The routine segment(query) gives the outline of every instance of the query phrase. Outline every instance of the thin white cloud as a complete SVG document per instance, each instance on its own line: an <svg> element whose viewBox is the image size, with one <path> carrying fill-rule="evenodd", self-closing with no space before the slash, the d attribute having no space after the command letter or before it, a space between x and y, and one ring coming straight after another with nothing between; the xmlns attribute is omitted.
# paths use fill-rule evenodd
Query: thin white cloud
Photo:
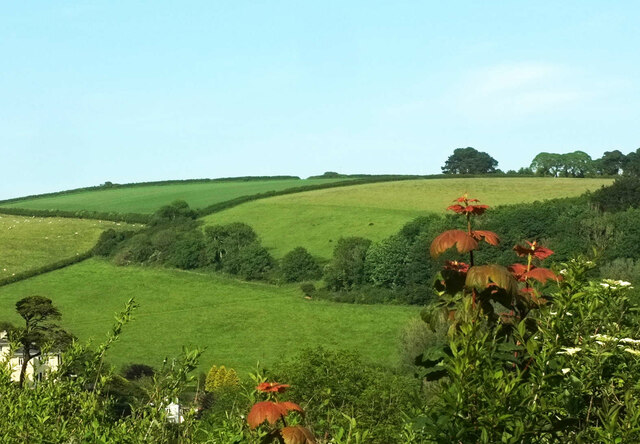
<svg viewBox="0 0 640 444"><path fill-rule="evenodd" d="M472 119L487 120L525 117L535 114L552 112L560 110L564 107L574 106L595 96L597 92L587 84L579 73L561 65L529 62L531 63L504 64L477 70L469 74L451 93L455 111Z"/></svg>

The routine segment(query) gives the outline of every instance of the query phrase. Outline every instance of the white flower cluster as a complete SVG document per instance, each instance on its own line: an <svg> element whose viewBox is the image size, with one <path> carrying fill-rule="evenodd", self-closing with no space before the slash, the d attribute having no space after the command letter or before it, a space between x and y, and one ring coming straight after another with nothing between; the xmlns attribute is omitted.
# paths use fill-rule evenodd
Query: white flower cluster
<svg viewBox="0 0 640 444"><path fill-rule="evenodd" d="M600 284L601 287L607 288L611 290L617 290L623 288L632 289L631 283L626 281L609 279L603 279L601 283Z"/></svg>

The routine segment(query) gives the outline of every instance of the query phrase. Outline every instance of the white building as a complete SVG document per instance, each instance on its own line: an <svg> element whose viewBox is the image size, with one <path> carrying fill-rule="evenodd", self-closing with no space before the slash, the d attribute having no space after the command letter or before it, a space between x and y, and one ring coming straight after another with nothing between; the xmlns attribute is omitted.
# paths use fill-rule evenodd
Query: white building
<svg viewBox="0 0 640 444"><path fill-rule="evenodd" d="M41 380L47 373L57 370L61 363L61 357L59 353L50 353L48 354L35 357L30 360L26 369L25 378L26 381L33 381L35 376L36 381ZM6 332L2 331L0 334L0 363L10 366L12 376L12 380L18 382L20 377L20 373L23 362L22 348L18 349L10 356L11 350L11 346L7 338ZM40 350L32 349L31 354L37 354Z"/></svg>

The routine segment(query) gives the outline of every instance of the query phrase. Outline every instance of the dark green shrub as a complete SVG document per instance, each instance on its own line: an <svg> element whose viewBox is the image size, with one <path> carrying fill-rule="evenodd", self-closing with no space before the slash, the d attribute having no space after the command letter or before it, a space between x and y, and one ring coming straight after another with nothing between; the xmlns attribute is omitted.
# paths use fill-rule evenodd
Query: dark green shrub
<svg viewBox="0 0 640 444"><path fill-rule="evenodd" d="M408 253L410 245L409 241L404 237L396 235L388 238L378 243L372 244L367 253L365 263L365 272L367 281L378 287L395 288L405 285L406 280L406 267L408 260Z"/></svg>
<svg viewBox="0 0 640 444"><path fill-rule="evenodd" d="M195 220L198 216L197 211L190 209L188 203L182 200L177 200L170 204L162 207L153 214L149 222L149 226L170 225L180 225Z"/></svg>
<svg viewBox="0 0 640 444"><path fill-rule="evenodd" d="M304 295L308 297L313 297L316 291L316 286L312 283L307 282L300 285L300 288Z"/></svg>
<svg viewBox="0 0 640 444"><path fill-rule="evenodd" d="M280 263L280 270L285 281L288 282L299 282L305 280L314 280L321 277L322 272L317 262L309 252L304 247L297 247L283 256Z"/></svg>
<svg viewBox="0 0 640 444"><path fill-rule="evenodd" d="M183 269L193 269L205 265L205 246L204 237L201 231L194 230L185 233L178 237L170 249L166 263L171 266Z"/></svg>
<svg viewBox="0 0 640 444"><path fill-rule="evenodd" d="M333 253L333 258L330 264L325 267L324 274L324 279L328 289L335 291L344 290L349 290L365 282L365 260L371 241L367 239L357 237L339 238Z"/></svg>
<svg viewBox="0 0 640 444"><path fill-rule="evenodd" d="M148 234L144 233L139 233L127 240L114 256L114 261L119 265L126 265L147 262L155 251Z"/></svg>
<svg viewBox="0 0 640 444"><path fill-rule="evenodd" d="M220 225L208 226L204 228L205 244L207 261L215 267L220 268L226 255L237 253L240 249L258 241L257 235L251 226L244 223L236 222L225 225Z"/></svg>
<svg viewBox="0 0 640 444"><path fill-rule="evenodd" d="M116 251L120 243L133 236L135 232L131 231L117 231L111 228L102 232L93 250L93 254L103 257L109 257Z"/></svg>
<svg viewBox="0 0 640 444"><path fill-rule="evenodd" d="M273 269L275 265L275 261L271 255L266 249L256 242L237 250L227 253L223 261L223 271L236 275L247 280L257 280L264 279Z"/></svg>
<svg viewBox="0 0 640 444"><path fill-rule="evenodd" d="M623 176L616 179L613 184L607 187L603 187L591 194L591 201L597 205L602 210L612 212L623 211L632 208L636 208L640 206L640 177L635 176Z"/></svg>
<svg viewBox="0 0 640 444"><path fill-rule="evenodd" d="M152 377L155 373L154 369L150 366L145 364L140 364L132 363L125 366L122 370L122 376L128 380L137 380L143 377Z"/></svg>

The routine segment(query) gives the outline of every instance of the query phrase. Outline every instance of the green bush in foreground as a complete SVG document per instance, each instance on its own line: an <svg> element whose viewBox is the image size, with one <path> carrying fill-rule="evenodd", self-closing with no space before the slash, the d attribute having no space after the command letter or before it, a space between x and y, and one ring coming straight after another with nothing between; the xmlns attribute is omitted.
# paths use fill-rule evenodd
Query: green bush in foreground
<svg viewBox="0 0 640 444"><path fill-rule="evenodd" d="M105 353L119 337L123 327L131 318L136 303L130 300L103 344L92 350L75 342L65 354L62 366L31 388L22 388L11 380L8 366L0 365L0 442L6 443L45 442L49 443L102 442L134 443L147 442L192 442L194 413L188 409L183 412L184 421L180 424L173 424L168 421L165 407L183 391L186 384L190 381L189 372L196 368L201 351L185 351L179 358L166 363L155 378L145 400L132 407L129 415L116 420L112 415L113 399L105 395L109 386L113 387L117 379L103 363Z"/></svg>

